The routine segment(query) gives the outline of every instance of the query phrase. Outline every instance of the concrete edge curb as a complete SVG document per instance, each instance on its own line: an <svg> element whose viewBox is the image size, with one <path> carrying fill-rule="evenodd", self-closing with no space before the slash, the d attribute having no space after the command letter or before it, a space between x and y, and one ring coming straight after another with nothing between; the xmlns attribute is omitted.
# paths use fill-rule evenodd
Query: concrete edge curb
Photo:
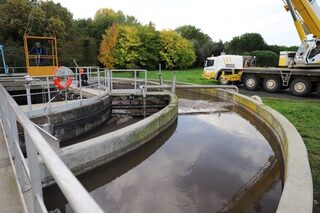
<svg viewBox="0 0 320 213"><path fill-rule="evenodd" d="M79 175L119 157L139 147L160 133L173 123L177 119L178 111L178 100L176 96L165 92L157 94L159 95L166 95L170 96L170 101L169 105L160 111L138 122L131 125L107 134L73 145L61 149L61 152L57 154L75 175ZM41 173L42 181L44 186L52 184L51 176L41 163Z"/></svg>
<svg viewBox="0 0 320 213"><path fill-rule="evenodd" d="M216 90L201 89L202 92L212 94L221 98L233 101L233 102L242 106L255 114L270 127L272 127L277 136L280 139L279 144L282 150L279 150L282 154L284 161L284 185L277 212L308 212L312 213L313 209L313 188L312 177L306 147L302 138L295 127L281 114L275 110L246 96L236 93L218 89Z"/></svg>

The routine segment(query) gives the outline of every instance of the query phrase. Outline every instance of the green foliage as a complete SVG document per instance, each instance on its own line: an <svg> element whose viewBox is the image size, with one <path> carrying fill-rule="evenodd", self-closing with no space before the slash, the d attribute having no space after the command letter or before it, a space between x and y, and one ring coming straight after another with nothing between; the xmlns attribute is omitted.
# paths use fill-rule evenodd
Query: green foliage
<svg viewBox="0 0 320 213"><path fill-rule="evenodd" d="M97 65L97 62L96 57L97 59L96 43L94 39L93 38L85 37L79 37L72 40L63 42L60 44L59 53L59 61L60 65L69 66L75 66L74 62L73 64L73 59L77 59L76 60L80 67L81 66L90 66Z"/></svg>
<svg viewBox="0 0 320 213"><path fill-rule="evenodd" d="M67 36L71 29L72 29L73 21L73 17L72 15L66 8L62 7L60 3L55 3L51 1L46 1L48 2L42 2L39 7L40 7L45 14L46 26L45 30L45 34L51 35L55 35L59 38L62 39L66 36Z"/></svg>
<svg viewBox="0 0 320 213"><path fill-rule="evenodd" d="M93 37L93 20L90 18L86 19L82 19L74 20L73 31L74 29L74 34L78 36L86 36Z"/></svg>
<svg viewBox="0 0 320 213"><path fill-rule="evenodd" d="M31 7L30 3L26 0L9 0L4 4L0 5L0 27L1 37L5 40L11 40L15 41L19 40L22 41L22 37L26 28L27 22L26 24L26 20L28 20L30 12L31 12Z"/></svg>
<svg viewBox="0 0 320 213"><path fill-rule="evenodd" d="M278 55L275 53L271 51L266 50L262 50L262 51L257 50L250 53L250 55L255 56L256 56L256 65L259 66L263 67L272 66L277 66L278 62Z"/></svg>
<svg viewBox="0 0 320 213"><path fill-rule="evenodd" d="M180 69L192 66L202 66L207 57L213 55L220 55L225 49L228 54L249 54L258 56L258 65L265 66L275 66L277 60L272 52L278 55L280 51L289 50L296 50L298 47L289 47L273 45L267 45L260 34L254 33L247 33L234 38L229 42L213 42L209 36L194 26L186 25L177 28L175 32L169 31L165 31L161 32L157 31L152 23L142 26L135 17L126 15L122 12L106 8L101 9L97 11L93 19L82 19L74 20L72 14L60 4L52 1L41 1L37 6L29 0L0 0L0 43L7 43L5 48L11 50L17 50L17 59L22 54L20 50L23 46L23 36L26 30L29 35L48 36L56 35L58 42L58 51L60 55L60 63L67 65L73 65L72 59L75 58L82 64L97 64L96 55L100 43L100 50L99 61L108 67L127 68L136 68L155 69L159 63L163 64L167 69ZM115 24L119 26L119 37L113 37L109 42L105 40L112 38L107 35L108 30ZM23 65L20 59L14 60L10 59L10 63ZM33 17L29 22L29 17Z"/></svg>
<svg viewBox="0 0 320 213"><path fill-rule="evenodd" d="M68 32L72 27L72 21L73 23L72 15L67 9L62 7L60 4L56 4L51 1L46 2L42 2L38 7L31 5L30 1L26 0L9 0L4 4L0 6L0 10L4 12L0 12L1 37L6 40L22 41L22 38L27 28L27 33L31 35L56 35L60 39L64 39Z"/></svg>
<svg viewBox="0 0 320 213"><path fill-rule="evenodd" d="M266 50L269 50L274 52L275 53L279 55L280 53L280 51L297 51L298 47L299 46L293 46L289 47L285 46L272 45L268 45L266 48Z"/></svg>
<svg viewBox="0 0 320 213"><path fill-rule="evenodd" d="M223 53L225 49L225 45L222 40L219 40L219 42L213 42L213 48L212 53L214 56L218 56L221 55L222 51ZM209 54L206 55L209 56Z"/></svg>
<svg viewBox="0 0 320 213"><path fill-rule="evenodd" d="M160 58L161 60L164 64L166 69L176 69L174 68L183 69L189 67L195 62L196 58L192 43L178 34L174 31L170 30L165 30L160 32L160 45L161 43Z"/></svg>
<svg viewBox="0 0 320 213"><path fill-rule="evenodd" d="M103 33L104 35L105 30L112 26L114 24L116 24L137 25L138 21L132 16L128 16L124 15L122 11L117 11L117 12L111 9L107 8L102 8L104 9L100 9L97 11L93 20L92 33L90 36L95 37L97 41L101 41L102 37Z"/></svg>
<svg viewBox="0 0 320 213"><path fill-rule="evenodd" d="M231 40L227 47L227 52L233 54L238 54L240 55L244 53L245 52L251 52L257 50L265 50L267 45L261 35L257 33L247 33L240 36L236 37L235 37Z"/></svg>
<svg viewBox="0 0 320 213"><path fill-rule="evenodd" d="M179 34L193 43L193 47L194 47L197 58L195 64L193 65L198 66L203 66L205 59L213 53L215 47L216 47L212 40L208 35L204 33L199 29L194 26L188 25L183 25L185 26L178 27L176 30Z"/></svg>
<svg viewBox="0 0 320 213"><path fill-rule="evenodd" d="M117 67L122 68L126 68L130 69L139 68L138 66L139 60L139 49L142 44L138 34L138 29L135 27L130 26L126 25L123 25L119 27L119 36L116 47L114 53Z"/></svg>
<svg viewBox="0 0 320 213"><path fill-rule="evenodd" d="M197 40L197 42L201 45L212 39L206 34L205 34L199 29L194 26L190 25L185 25L177 28L176 31L185 38L186 38L189 40Z"/></svg>
<svg viewBox="0 0 320 213"><path fill-rule="evenodd" d="M23 46L19 45L19 43L9 40L8 40L4 43L5 49L4 47L4 52L7 65L10 67L24 67L25 65L25 56Z"/></svg>
<svg viewBox="0 0 320 213"><path fill-rule="evenodd" d="M138 26L138 35L142 44L138 49L139 60L138 61L138 67L146 69L155 69L158 65L159 61L160 41L159 43L160 37L160 33L157 31L152 23L148 24L150 25L144 26Z"/></svg>
<svg viewBox="0 0 320 213"><path fill-rule="evenodd" d="M150 24L146 26L121 25L117 27L114 26L108 30L106 32L100 45L100 50L99 61L109 68L115 67L120 68L130 68L128 69L140 68L151 69L156 67L158 63L159 59L158 54L160 49L159 38L159 32L155 30L154 26Z"/></svg>

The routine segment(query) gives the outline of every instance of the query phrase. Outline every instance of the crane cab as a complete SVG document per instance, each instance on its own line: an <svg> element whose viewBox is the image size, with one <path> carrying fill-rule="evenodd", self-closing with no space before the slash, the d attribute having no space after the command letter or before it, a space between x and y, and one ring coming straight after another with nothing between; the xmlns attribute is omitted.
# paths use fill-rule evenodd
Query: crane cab
<svg viewBox="0 0 320 213"><path fill-rule="evenodd" d="M58 66L57 44L56 37L48 37L32 36L24 35L24 44L25 56L27 71L30 76L39 76L54 75L55 71Z"/></svg>
<svg viewBox="0 0 320 213"><path fill-rule="evenodd" d="M304 40L303 42L297 51L294 59L295 65L295 67L303 67L307 66L312 67L320 67L320 39L312 39L308 40Z"/></svg>

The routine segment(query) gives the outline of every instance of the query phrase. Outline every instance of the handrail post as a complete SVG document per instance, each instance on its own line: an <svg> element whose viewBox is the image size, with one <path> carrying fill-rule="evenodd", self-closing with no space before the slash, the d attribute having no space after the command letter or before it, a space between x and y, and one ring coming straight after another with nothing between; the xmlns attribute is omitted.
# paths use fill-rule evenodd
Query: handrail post
<svg viewBox="0 0 320 213"><path fill-rule="evenodd" d="M98 98L100 98L100 72L99 69L97 75L98 73Z"/></svg>
<svg viewBox="0 0 320 213"><path fill-rule="evenodd" d="M148 82L147 77L147 72L149 71L145 70L144 69L145 77L145 83L144 87L145 89L145 93L147 93L147 86Z"/></svg>
<svg viewBox="0 0 320 213"><path fill-rule="evenodd" d="M171 92L174 94L175 94L176 86L176 71L173 71L173 79Z"/></svg>
<svg viewBox="0 0 320 213"><path fill-rule="evenodd" d="M112 92L113 88L113 72L114 71L110 70L110 90L108 91Z"/></svg>
<svg viewBox="0 0 320 213"><path fill-rule="evenodd" d="M31 87L30 83L29 83L25 84L25 85L27 97L28 113L28 115L29 117L32 110L31 92Z"/></svg>
<svg viewBox="0 0 320 213"><path fill-rule="evenodd" d="M104 69L104 84L105 88L104 89L108 88L107 87L107 71L108 70Z"/></svg>
<svg viewBox="0 0 320 213"><path fill-rule="evenodd" d="M82 106L82 101L83 97L82 90L82 81L80 72L76 75L78 75L77 78L79 79L80 93L80 106Z"/></svg>
<svg viewBox="0 0 320 213"><path fill-rule="evenodd" d="M51 98L51 92L50 88L49 77L48 76L46 77L47 85L48 98L49 102L49 111L50 113L52 109L51 100L50 102Z"/></svg>
<svg viewBox="0 0 320 213"><path fill-rule="evenodd" d="M17 127L16 116L14 111L12 108L8 107L8 121L10 124L10 135L9 139L11 139L11 141L8 141L10 145L12 150L11 155L13 158L14 163L16 168L17 176L21 189L24 190L26 189L26 185L24 177L24 170L22 162L22 158L21 160L19 156L18 149L21 147L17 147L19 144L18 130Z"/></svg>
<svg viewBox="0 0 320 213"><path fill-rule="evenodd" d="M34 209L36 213L40 213L41 209L37 200L37 196L39 196L43 199L40 171L39 165L38 154L36 148L33 143L30 139L30 137L27 131L24 131L25 140L27 152L28 162L29 167L30 171L30 178L32 194L32 198L34 206Z"/></svg>
<svg viewBox="0 0 320 213"><path fill-rule="evenodd" d="M158 72L159 78L159 82L161 86L163 83L162 71L161 64L159 64L159 74Z"/></svg>
<svg viewBox="0 0 320 213"><path fill-rule="evenodd" d="M136 70L134 70L134 86L135 94L137 94L137 82L136 75L137 77L136 73Z"/></svg>

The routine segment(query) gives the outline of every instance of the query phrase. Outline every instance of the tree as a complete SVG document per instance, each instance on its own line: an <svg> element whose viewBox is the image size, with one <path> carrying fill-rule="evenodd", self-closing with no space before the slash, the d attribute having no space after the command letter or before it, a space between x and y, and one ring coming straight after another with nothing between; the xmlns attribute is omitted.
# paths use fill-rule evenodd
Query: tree
<svg viewBox="0 0 320 213"><path fill-rule="evenodd" d="M213 49L211 53L215 56L217 56L221 55L221 53L225 51L225 45L222 40L219 40L219 42L213 42L213 46L212 50Z"/></svg>
<svg viewBox="0 0 320 213"><path fill-rule="evenodd" d="M7 40L4 44L5 48L4 47L4 52L7 65L11 67L24 67L25 65L25 58L23 46L16 42L11 40Z"/></svg>
<svg viewBox="0 0 320 213"><path fill-rule="evenodd" d="M245 52L251 52L257 50L262 50L266 49L266 45L267 46L263 38L260 34L256 33L247 33L240 36L236 37L233 38L230 42L227 49L227 52L233 54L238 54L240 55Z"/></svg>
<svg viewBox="0 0 320 213"><path fill-rule="evenodd" d="M211 38L206 34L204 33L199 29L194 26L188 25L183 25L185 26L178 27L176 30L180 35L192 42L197 58L195 64L195 66L203 66L203 64L206 58L212 54L214 45Z"/></svg>
<svg viewBox="0 0 320 213"><path fill-rule="evenodd" d="M4 4L0 6L0 31L2 36L4 40L9 40L18 41L22 42L22 38L25 31L27 27L30 14L32 10L32 7L29 1L25 0L9 0ZM41 28L43 27L44 17L44 12L38 9L33 10L34 22L31 24L37 25Z"/></svg>
<svg viewBox="0 0 320 213"><path fill-rule="evenodd" d="M102 35L104 34L105 30L112 26L114 24L119 24L134 25L138 24L138 21L132 16L128 16L124 15L122 11L117 11L117 12L111 9L107 8L102 8L104 9L100 9L97 11L93 20L93 24L92 35L90 35L98 40L96 41L101 41Z"/></svg>
<svg viewBox="0 0 320 213"><path fill-rule="evenodd" d="M85 37L79 37L69 41L65 41L60 44L59 53L59 62L61 65L68 66L74 66L73 59L76 59L77 63L81 66L89 66L96 65L97 63L97 59L96 42L93 38Z"/></svg>
<svg viewBox="0 0 320 213"><path fill-rule="evenodd" d="M0 21L1 29L0 27L1 37L5 40L22 41L22 38L25 32L30 35L56 35L60 39L64 39L64 38L72 27L72 15L67 9L63 7L59 4L56 4L51 1L46 2L42 2L37 6L32 6L29 0L9 0L4 4L0 6L0 10L4 12L0 12Z"/></svg>
<svg viewBox="0 0 320 213"><path fill-rule="evenodd" d="M297 51L298 47L299 46L293 46L289 47L285 46L271 45L267 45L266 50L268 50L272 51L277 54L279 55L281 51Z"/></svg>
<svg viewBox="0 0 320 213"><path fill-rule="evenodd" d="M98 58L100 62L109 68L117 67L118 68L131 68L133 69L138 68L151 69L156 67L159 61L159 57L158 54L160 49L159 38L159 32L155 30L154 26L151 24L145 26L123 25L118 26L114 24L109 30L107 30L100 45L100 54Z"/></svg>
<svg viewBox="0 0 320 213"><path fill-rule="evenodd" d="M160 42L161 46L160 55L161 61L166 65L164 66L168 69L172 69L177 68L181 69L189 67L195 62L196 58L192 43L178 34L174 31L170 30L165 30L160 32Z"/></svg>
<svg viewBox="0 0 320 213"><path fill-rule="evenodd" d="M74 20L74 24L73 25L74 29L73 30L75 35L80 36L94 37L93 34L93 20L90 18L87 19L80 19Z"/></svg>
<svg viewBox="0 0 320 213"><path fill-rule="evenodd" d="M255 51L251 52L251 55L256 56L256 64L257 66L268 67L273 67L277 66L278 62L278 55L272 51L264 50L260 51L259 49L259 51Z"/></svg>
<svg viewBox="0 0 320 213"><path fill-rule="evenodd" d="M156 30L154 25L150 22L149 25L143 26L137 26L138 30L138 35L142 43L138 49L137 49L139 57L138 64L137 62L138 67L146 69L155 69L157 66L159 62L159 57L160 45L159 41L160 37L160 33Z"/></svg>
<svg viewBox="0 0 320 213"><path fill-rule="evenodd" d="M142 44L142 42L139 37L138 33L138 29L135 27L130 26L126 25L122 25L119 30L119 36L115 51L115 55L116 63L120 68L138 68L139 58L139 52L138 50Z"/></svg>
<svg viewBox="0 0 320 213"><path fill-rule="evenodd" d="M115 52L115 48L117 43L119 34L117 25L113 24L111 28L109 28L103 36L103 38L100 45L100 53L98 57L98 60L104 65L108 68L114 68L116 63L114 52Z"/></svg>
<svg viewBox="0 0 320 213"><path fill-rule="evenodd" d="M42 34L47 35L54 35L61 40L62 39L66 39L66 35L67 36L72 33L71 32L73 24L73 16L66 8L62 7L60 3L55 3L51 1L45 1L47 2L42 2L39 6L40 9L44 12L45 16L45 27L43 30Z"/></svg>

